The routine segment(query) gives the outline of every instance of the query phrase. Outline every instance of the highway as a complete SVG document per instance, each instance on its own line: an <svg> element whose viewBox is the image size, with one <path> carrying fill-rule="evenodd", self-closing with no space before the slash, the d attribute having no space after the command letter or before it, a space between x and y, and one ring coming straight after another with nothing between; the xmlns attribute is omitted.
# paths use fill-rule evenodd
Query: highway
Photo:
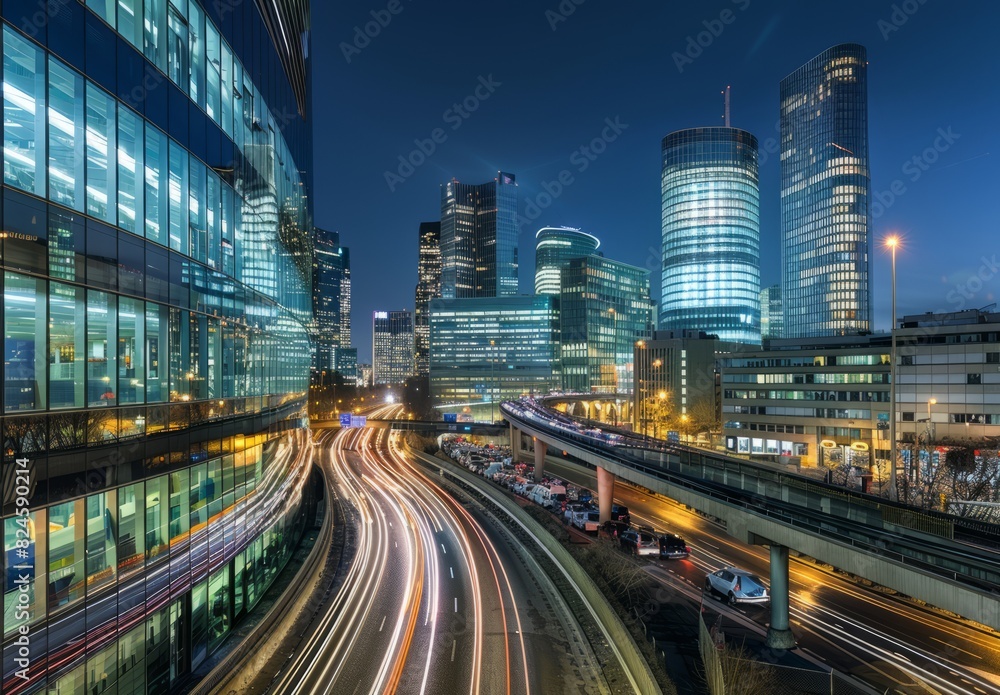
<svg viewBox="0 0 1000 695"><path fill-rule="evenodd" d="M270 691L278 693L470 693L607 693L596 660L563 602L522 547L473 504L461 504L399 451L387 430L327 430L319 435L318 461L330 475L356 529L356 553L339 592L324 604L321 620ZM553 651L553 642L566 644Z"/></svg>
<svg viewBox="0 0 1000 695"><path fill-rule="evenodd" d="M880 692L911 694L934 693L961 695L976 693L1000 695L1000 636L994 631L858 584L809 562L793 559L790 565L791 625L803 654L872 685ZM628 506L634 523L681 535L693 549L689 560L651 560L647 570L696 603L701 601L706 573L731 565L750 570L767 580L769 569L768 548L740 544L715 523L670 501L618 480L615 501ZM714 600L711 609L728 616L730 625L751 620L763 631L770 617L767 607L744 607L734 610ZM546 463L547 473L596 491L596 477L594 472L551 462Z"/></svg>

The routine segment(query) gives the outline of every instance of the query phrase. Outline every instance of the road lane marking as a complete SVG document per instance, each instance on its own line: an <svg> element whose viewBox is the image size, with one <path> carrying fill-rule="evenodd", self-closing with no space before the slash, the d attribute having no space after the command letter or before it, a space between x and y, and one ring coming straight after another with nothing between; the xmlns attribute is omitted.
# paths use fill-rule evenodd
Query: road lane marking
<svg viewBox="0 0 1000 695"><path fill-rule="evenodd" d="M979 655L969 651L960 648L950 643L940 639L933 637L930 638L948 646L952 648L965 653L978 659L982 659L983 657Z"/></svg>
<svg viewBox="0 0 1000 695"><path fill-rule="evenodd" d="M450 575L453 580L454 578L454 576L453 567L449 567Z"/></svg>
<svg viewBox="0 0 1000 695"><path fill-rule="evenodd" d="M443 543L442 542L441 546L443 553L446 554L447 552L445 547Z"/></svg>
<svg viewBox="0 0 1000 695"><path fill-rule="evenodd" d="M387 616L384 616L382 621L380 625L379 632L380 632L383 630L386 619Z"/></svg>
<svg viewBox="0 0 1000 695"><path fill-rule="evenodd" d="M451 661L454 662L457 642L456 640L453 640L453 644L451 656Z"/></svg>

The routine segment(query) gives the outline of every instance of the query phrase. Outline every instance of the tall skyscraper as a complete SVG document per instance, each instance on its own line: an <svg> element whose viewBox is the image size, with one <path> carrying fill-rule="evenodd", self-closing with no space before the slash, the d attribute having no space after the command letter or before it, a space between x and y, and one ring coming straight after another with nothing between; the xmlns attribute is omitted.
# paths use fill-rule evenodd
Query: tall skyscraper
<svg viewBox="0 0 1000 695"><path fill-rule="evenodd" d="M646 337L653 326L654 307L650 295L650 274L647 270L598 256L593 255L571 260L562 272L560 300L560 339L562 380L564 389L575 392L631 392L633 376L633 346L636 340Z"/></svg>
<svg viewBox="0 0 1000 695"><path fill-rule="evenodd" d="M454 179L441 187L441 221L440 234L441 256L441 297L447 298L515 296L518 292L518 245L517 185L513 174L499 172L493 181L479 185L463 184Z"/></svg>
<svg viewBox="0 0 1000 695"><path fill-rule="evenodd" d="M314 233L313 293L314 328L313 335L315 354L313 369L315 374L335 370L334 349L350 346L350 262L348 249L340 246L340 233L315 228Z"/></svg>
<svg viewBox="0 0 1000 695"><path fill-rule="evenodd" d="M824 51L781 81L780 90L782 293L785 338L822 337L869 331L871 326L870 233L871 218L867 102L867 63L865 47L855 44L840 44Z"/></svg>
<svg viewBox="0 0 1000 695"><path fill-rule="evenodd" d="M429 371L429 307L431 300L441 296L441 285L440 222L425 222L420 224L419 235L418 282L415 293L414 334L414 350L415 372L416 376L426 376Z"/></svg>
<svg viewBox="0 0 1000 695"><path fill-rule="evenodd" d="M761 310L761 339L774 339L783 337L783 313L781 288L779 284L761 290L760 300Z"/></svg>
<svg viewBox="0 0 1000 695"><path fill-rule="evenodd" d="M399 385L413 375L413 354L414 340L412 311L377 311L373 313L373 384L378 385Z"/></svg>
<svg viewBox="0 0 1000 695"><path fill-rule="evenodd" d="M4 114L3 232L0 247L3 341L1 429L3 433L3 693L104 693L155 695L189 690L191 673L206 663L268 592L316 515L308 416L314 251L310 183L312 122L305 119L309 2L122 1L52 3L29 21L38 6L5 4L2 31Z"/></svg>
<svg viewBox="0 0 1000 695"><path fill-rule="evenodd" d="M536 232L535 294L559 295L560 289L560 276L562 269L567 266L570 260L594 254L600 246L599 239L578 229L566 227L543 227Z"/></svg>
<svg viewBox="0 0 1000 695"><path fill-rule="evenodd" d="M758 150L756 137L745 131L728 127L709 127L682 130L667 135L662 142L662 287L660 327L665 330L698 330L718 336L721 340L748 343L760 343L760 256Z"/></svg>

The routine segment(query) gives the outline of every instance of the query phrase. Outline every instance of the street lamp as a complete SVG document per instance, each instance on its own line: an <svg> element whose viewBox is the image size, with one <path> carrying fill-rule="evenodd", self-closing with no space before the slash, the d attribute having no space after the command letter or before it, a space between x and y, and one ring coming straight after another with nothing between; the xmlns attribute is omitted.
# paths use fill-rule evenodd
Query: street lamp
<svg viewBox="0 0 1000 695"><path fill-rule="evenodd" d="M896 427L896 381L897 357L895 325L896 321L896 251L899 244L899 237L894 235L885 239L885 246L891 250L892 267L891 281L892 285L891 298L891 315L890 395L890 480L889 498L894 501L898 500L897 485L897 450Z"/></svg>

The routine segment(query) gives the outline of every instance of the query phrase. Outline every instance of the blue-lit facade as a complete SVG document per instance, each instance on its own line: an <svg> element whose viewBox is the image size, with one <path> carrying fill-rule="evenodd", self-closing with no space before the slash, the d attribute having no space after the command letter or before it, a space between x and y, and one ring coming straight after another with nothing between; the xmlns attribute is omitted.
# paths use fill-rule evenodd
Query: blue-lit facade
<svg viewBox="0 0 1000 695"><path fill-rule="evenodd" d="M648 270L594 255L571 260L562 272L559 302L560 330L560 366L564 390L572 392L632 393L634 380L633 347L636 341L647 337L653 328L655 307L650 297L650 274Z"/></svg>
<svg viewBox="0 0 1000 695"><path fill-rule="evenodd" d="M535 294L559 295L561 272L568 264L570 260L597 253L600 243L599 239L578 229L566 227L543 227L536 234Z"/></svg>
<svg viewBox="0 0 1000 695"><path fill-rule="evenodd" d="M176 0L59 0L44 2L2 2L4 173L0 206L4 344L2 374L4 588L3 693L175 693L259 599L289 558L310 506L311 447L305 411L310 365L312 225L308 187L311 136L291 82L258 4ZM308 2L298 2L294 26L308 13ZM281 12L270 2L267 15L274 20Z"/></svg>
<svg viewBox="0 0 1000 695"><path fill-rule="evenodd" d="M662 141L662 285L660 327L665 330L700 330L731 342L760 343L760 250L758 148L756 137L745 131L726 126L682 130L669 134Z"/></svg>
<svg viewBox="0 0 1000 695"><path fill-rule="evenodd" d="M546 393L559 386L558 342L559 326L556 297L546 295L522 296L496 298L436 299L430 303L430 389L432 406L443 409L487 404L494 418L499 416L499 403L526 395Z"/></svg>
<svg viewBox="0 0 1000 695"><path fill-rule="evenodd" d="M871 329L870 239L871 215L871 193L868 148L867 77L866 49L858 44L841 44L824 51L781 81L780 89L782 293L785 338L820 337L866 332Z"/></svg>
<svg viewBox="0 0 1000 695"><path fill-rule="evenodd" d="M511 296L518 294L518 202L515 175L499 171L494 180L483 184L463 184L454 179L441 187L440 253L441 273L441 296L445 298L487 297Z"/></svg>

